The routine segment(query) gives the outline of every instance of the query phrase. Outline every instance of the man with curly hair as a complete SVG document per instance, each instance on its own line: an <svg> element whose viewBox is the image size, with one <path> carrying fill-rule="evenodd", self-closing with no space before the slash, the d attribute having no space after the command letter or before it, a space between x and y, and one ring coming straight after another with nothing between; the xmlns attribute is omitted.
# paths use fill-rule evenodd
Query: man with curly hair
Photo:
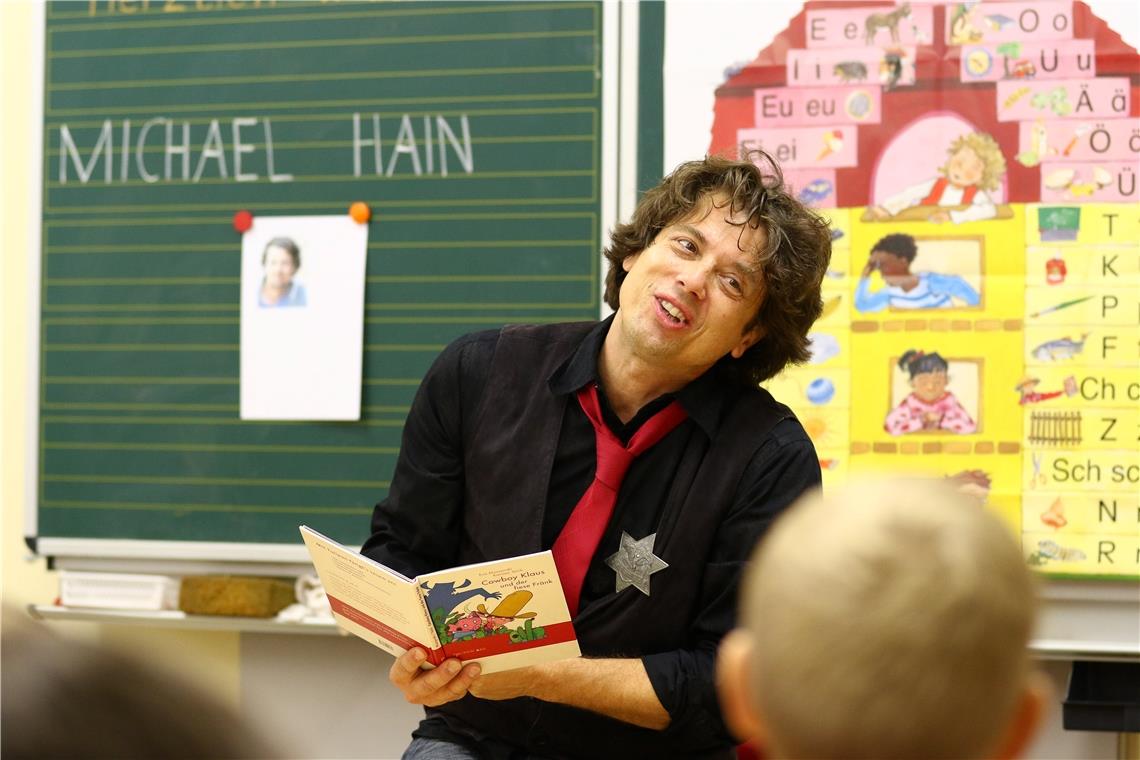
<svg viewBox="0 0 1140 760"><path fill-rule="evenodd" d="M926 220L939 223L950 221L956 224L993 218L996 214L996 207L989 193L998 189L1006 171L1006 161L996 140L986 133L976 132L963 135L955 139L948 150L948 160L938 171L938 177L907 188L871 208L871 216L877 220L889 219L906 209L917 207L929 209ZM963 209L953 208L965 205Z"/></svg>
<svg viewBox="0 0 1140 760"><path fill-rule="evenodd" d="M761 153L755 162L712 158L683 164L642 197L630 223L618 225L607 250L606 302L615 313L602 322L507 327L462 337L444 350L424 379L410 412L388 497L377 505L363 553L409 575L548 549L553 549L583 657L480 676L478 665L452 660L423 671L424 651L414 648L395 660L389 677L409 702L425 705L426 713L405 758L602 757L644 752L658 756L731 757L733 741L722 720L714 686L715 647L734 622L737 583L750 549L774 517L804 491L820 484L819 459L795 415L757 385L809 356L807 333L822 310L820 286L831 256L828 224L791 196L774 161Z"/></svg>

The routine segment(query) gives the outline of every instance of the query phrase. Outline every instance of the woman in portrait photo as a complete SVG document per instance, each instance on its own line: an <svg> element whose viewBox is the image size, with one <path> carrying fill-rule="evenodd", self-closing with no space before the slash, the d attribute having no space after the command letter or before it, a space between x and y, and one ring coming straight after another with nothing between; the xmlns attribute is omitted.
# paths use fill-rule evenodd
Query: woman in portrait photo
<svg viewBox="0 0 1140 760"><path fill-rule="evenodd" d="M277 237L268 242L263 253L262 262L264 274L258 295L258 302L260 307L286 307L306 305L306 295L304 286L294 280L301 263L299 247L290 237Z"/></svg>
<svg viewBox="0 0 1140 760"><path fill-rule="evenodd" d="M968 434L976 431L977 425L952 392L948 390L948 362L936 352L928 354L918 350L907 350L898 362L898 366L909 373L909 381L912 391L902 402L887 415L884 426L887 432L895 436L923 431L932 432L946 431L961 434Z"/></svg>

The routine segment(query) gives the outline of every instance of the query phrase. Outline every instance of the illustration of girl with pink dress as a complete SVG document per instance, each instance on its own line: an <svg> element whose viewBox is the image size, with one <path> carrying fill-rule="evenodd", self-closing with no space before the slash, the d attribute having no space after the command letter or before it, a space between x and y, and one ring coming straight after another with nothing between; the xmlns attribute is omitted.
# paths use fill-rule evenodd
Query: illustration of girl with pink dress
<svg viewBox="0 0 1140 760"><path fill-rule="evenodd" d="M909 383L913 391L895 408L887 415L884 425L887 432L895 436L918 432L948 431L959 434L968 434L976 431L977 425L948 388L948 363L936 352L928 354L918 350L907 350L899 360L898 366L909 373Z"/></svg>

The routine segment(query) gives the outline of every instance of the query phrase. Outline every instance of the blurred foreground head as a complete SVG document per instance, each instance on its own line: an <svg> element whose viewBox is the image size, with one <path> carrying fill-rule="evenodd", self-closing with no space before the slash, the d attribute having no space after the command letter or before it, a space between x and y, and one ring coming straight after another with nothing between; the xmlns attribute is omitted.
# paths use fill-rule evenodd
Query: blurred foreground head
<svg viewBox="0 0 1140 760"><path fill-rule="evenodd" d="M2 725L0 729L0 754L5 760L81 758L113 758L117 760L194 759L230 760L271 758L279 756L231 712L204 693L127 655L58 636L45 626L26 622L9 623L22 613L9 609L4 611L3 640L0 649L2 680Z"/></svg>
<svg viewBox="0 0 1140 760"><path fill-rule="evenodd" d="M774 525L755 553L742 589L740 627L725 639L717 667L726 718L740 738L758 741L769 757L826 759L997 758L1016 756L1031 739L1049 690L1041 677L1031 672L1027 646L1034 618L1034 587L1011 531L973 499L941 482L897 479L862 482L805 497Z"/></svg>

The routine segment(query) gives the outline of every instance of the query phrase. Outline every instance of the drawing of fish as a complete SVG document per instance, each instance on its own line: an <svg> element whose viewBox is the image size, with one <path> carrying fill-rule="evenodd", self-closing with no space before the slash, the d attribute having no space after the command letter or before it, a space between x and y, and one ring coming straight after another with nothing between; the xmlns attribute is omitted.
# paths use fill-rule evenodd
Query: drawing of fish
<svg viewBox="0 0 1140 760"><path fill-rule="evenodd" d="M1067 336L1063 338L1049 341L1038 346L1032 351L1033 358L1039 361L1060 361L1070 359L1082 352L1089 333L1085 332L1079 341L1075 341Z"/></svg>

